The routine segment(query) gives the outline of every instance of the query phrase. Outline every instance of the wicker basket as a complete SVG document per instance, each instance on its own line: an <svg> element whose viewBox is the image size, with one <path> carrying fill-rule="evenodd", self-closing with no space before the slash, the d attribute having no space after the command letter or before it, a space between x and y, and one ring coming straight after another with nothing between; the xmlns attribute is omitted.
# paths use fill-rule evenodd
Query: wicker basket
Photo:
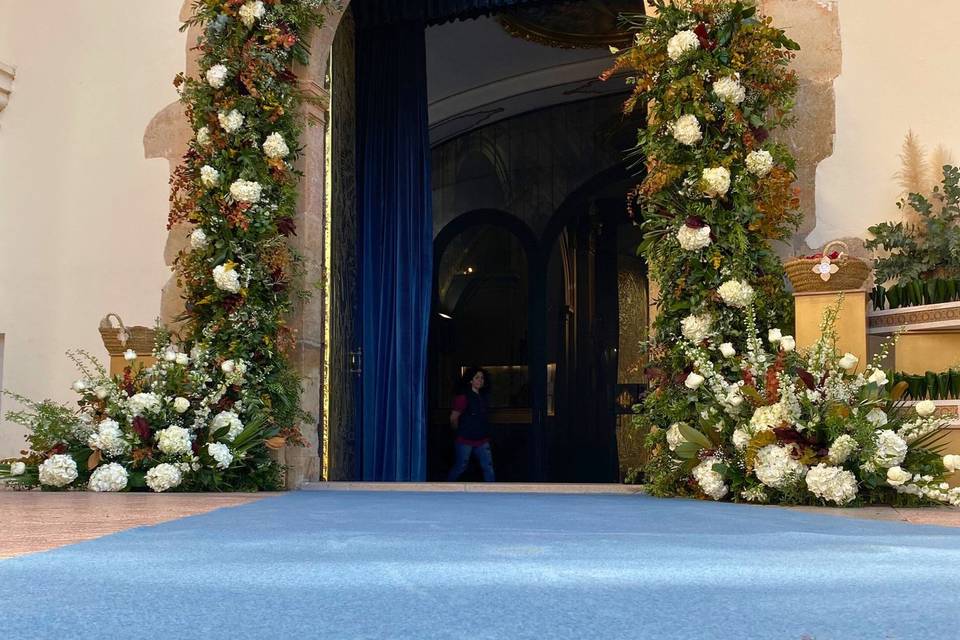
<svg viewBox="0 0 960 640"><path fill-rule="evenodd" d="M110 356L122 356L127 349L131 349L141 356L150 355L154 351L155 329L140 326L126 327L121 319L117 314L109 313L100 322L99 330L104 344ZM114 326L110 318L114 318L119 326Z"/></svg>
<svg viewBox="0 0 960 640"><path fill-rule="evenodd" d="M861 289L871 273L871 268L865 261L850 256L846 253L848 249L847 245L841 241L833 241L825 245L822 251L821 256L829 256L831 248L835 246L841 247L837 259L830 261L839 268L825 280L815 270L815 266L822 264L822 258L813 258L801 257L795 258L785 263L785 271L796 292L824 292Z"/></svg>

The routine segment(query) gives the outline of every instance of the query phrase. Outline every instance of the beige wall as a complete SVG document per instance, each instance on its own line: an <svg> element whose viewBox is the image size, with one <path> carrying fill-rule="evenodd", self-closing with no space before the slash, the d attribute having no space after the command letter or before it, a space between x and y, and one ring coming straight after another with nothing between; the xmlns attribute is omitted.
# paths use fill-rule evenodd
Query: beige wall
<svg viewBox="0 0 960 640"><path fill-rule="evenodd" d="M155 114L177 98L171 80L184 66L185 35L178 32L181 0L153 0L133 3L128 0L0 0L0 61L17 67L16 78L8 107L0 114L0 333L4 334L2 385L35 398L72 399L68 386L77 376L63 354L66 349L80 347L105 357L96 327L107 311L116 311L129 323L151 325L159 310L159 291L169 273L163 258L168 190L168 163L163 159L144 159L143 132ZM21 433L5 423L0 428L0 457L16 454L22 443ZM12 408L12 402L3 399L2 410Z"/></svg>
<svg viewBox="0 0 960 640"><path fill-rule="evenodd" d="M867 226L898 215L895 205L900 190L892 176L901 168L898 156L906 132L912 128L929 150L941 144L954 152L954 161L960 160L960 85L956 81L956 61L960 56L960 43L955 30L960 21L960 3L956 0L838 0L832 10L839 11L842 48L842 72L835 82L836 102L836 136L833 155L820 163L817 173L816 226L807 241L813 247L831 239L846 236L864 237Z"/></svg>

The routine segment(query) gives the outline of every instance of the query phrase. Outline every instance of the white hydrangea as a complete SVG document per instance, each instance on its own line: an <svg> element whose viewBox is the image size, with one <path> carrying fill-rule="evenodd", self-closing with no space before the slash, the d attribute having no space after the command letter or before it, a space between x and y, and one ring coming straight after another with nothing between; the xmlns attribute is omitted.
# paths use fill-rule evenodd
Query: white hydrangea
<svg viewBox="0 0 960 640"><path fill-rule="evenodd" d="M854 499L858 492L857 480L853 473L836 466L828 466L822 463L809 470L805 478L808 489L818 498L841 505L846 504Z"/></svg>
<svg viewBox="0 0 960 640"><path fill-rule="evenodd" d="M712 230L707 224L699 228L694 228L684 224L680 228L676 236L681 248L688 251L695 251L706 247L710 245L712 241L710 235Z"/></svg>
<svg viewBox="0 0 960 640"><path fill-rule="evenodd" d="M212 420L211 431L216 432L226 427L229 428L227 434L222 438L231 442L242 432L244 427L238 415L232 411L223 411L216 415Z"/></svg>
<svg viewBox="0 0 960 640"><path fill-rule="evenodd" d="M710 315L706 314L697 315L693 314L684 318L681 322L681 328L683 336L693 344L699 344L705 340L710 336L712 325L712 319Z"/></svg>
<svg viewBox="0 0 960 640"><path fill-rule="evenodd" d="M125 468L121 465L117 463L109 463L97 467L92 474L88 483L88 489L95 492L117 492L126 488L128 481L128 474Z"/></svg>
<svg viewBox="0 0 960 640"><path fill-rule="evenodd" d="M715 457L709 457L702 461L698 466L693 469L692 474L703 492L704 493L715 500L719 500L727 494L728 488L724 481L724 477L719 473L713 469L713 465L719 462Z"/></svg>
<svg viewBox="0 0 960 640"><path fill-rule="evenodd" d="M127 404L129 410L133 416L141 416L147 413L153 413L159 410L161 405L160 399L155 393L149 392L144 393L138 393L128 399Z"/></svg>
<svg viewBox="0 0 960 640"><path fill-rule="evenodd" d="M262 188L261 183L254 181L249 181L238 179L230 185L230 195L238 202L251 203L255 203L259 201L261 196Z"/></svg>
<svg viewBox="0 0 960 640"><path fill-rule="evenodd" d="M213 278L217 288L232 293L238 293L241 288L238 271L231 266L223 265L218 265L213 270Z"/></svg>
<svg viewBox="0 0 960 640"><path fill-rule="evenodd" d="M265 7L263 2L259 0L255 1L247 2L241 6L238 13L241 21L247 28L252 27L256 20L261 19L264 15L265 11Z"/></svg>
<svg viewBox="0 0 960 640"><path fill-rule="evenodd" d="M289 154L289 148L283 137L280 133L275 132L269 135L263 143L262 148L266 156L272 159L279 159L285 157Z"/></svg>
<svg viewBox="0 0 960 640"><path fill-rule="evenodd" d="M204 165L200 171L200 179L202 184L207 187L214 187L219 183L220 173L214 168L208 165Z"/></svg>
<svg viewBox="0 0 960 640"><path fill-rule="evenodd" d="M771 405L757 407L750 419L749 428L750 433L754 435L762 431L771 430L782 426L788 419L788 412L782 403L778 402Z"/></svg>
<svg viewBox="0 0 960 640"><path fill-rule="evenodd" d="M21 461L16 461L10 464L9 472L8 472L10 476L18 476L24 474L26 470L26 464Z"/></svg>
<svg viewBox="0 0 960 640"><path fill-rule="evenodd" d="M746 169L752 174L758 177L762 177L768 174L773 166L773 159L771 154L765 150L757 150L748 154L746 158Z"/></svg>
<svg viewBox="0 0 960 640"><path fill-rule="evenodd" d="M233 461L233 456L226 444L220 443L207 443L208 454L216 461L218 469L227 469Z"/></svg>
<svg viewBox="0 0 960 640"><path fill-rule="evenodd" d="M697 35L691 30L685 30L677 33L669 39L667 47L668 56L671 60L675 61L688 52L698 49L700 45Z"/></svg>
<svg viewBox="0 0 960 640"><path fill-rule="evenodd" d="M208 239L203 229L197 228L190 234L190 242L191 248L195 250L205 248L208 243Z"/></svg>
<svg viewBox="0 0 960 640"><path fill-rule="evenodd" d="M216 89L222 88L229 73L229 72L226 66L222 64L217 64L210 67L207 71L205 75L207 81L210 86Z"/></svg>
<svg viewBox="0 0 960 640"><path fill-rule="evenodd" d="M197 130L196 135L196 142L202 146L206 146L210 144L210 140L209 131L208 127L204 126Z"/></svg>
<svg viewBox="0 0 960 640"><path fill-rule="evenodd" d="M189 361L189 356L185 353L177 353L175 360L176 364L183 366L188 365Z"/></svg>
<svg viewBox="0 0 960 640"><path fill-rule="evenodd" d="M745 449L748 445L752 437L750 433L747 430L740 428L734 430L732 437L732 441L735 447L739 450Z"/></svg>
<svg viewBox="0 0 960 640"><path fill-rule="evenodd" d="M727 76L716 81L713 86L713 92L721 101L731 104L740 104L745 98L745 91L737 76Z"/></svg>
<svg viewBox="0 0 960 640"><path fill-rule="evenodd" d="M871 461L876 467L888 468L900 465L903 461L908 450L908 445L901 437L891 430L883 430L876 433L876 451Z"/></svg>
<svg viewBox="0 0 960 640"><path fill-rule="evenodd" d="M163 492L176 487L180 485L182 481L182 475L180 469L175 465L167 463L161 463L147 471L145 480L148 487L155 492Z"/></svg>
<svg viewBox="0 0 960 640"><path fill-rule="evenodd" d="M179 455L187 453L191 451L191 442L190 433L187 429L175 425L159 431L155 435L158 445L158 449L162 452L169 455Z"/></svg>
<svg viewBox="0 0 960 640"><path fill-rule="evenodd" d="M666 436L667 443L670 450L674 451L679 444L686 441L680 431L680 423L674 423L667 429Z"/></svg>
<svg viewBox="0 0 960 640"><path fill-rule="evenodd" d="M888 379L884 371L880 369L873 369L867 378L867 383L875 383L878 387L882 387L888 383Z"/></svg>
<svg viewBox="0 0 960 640"><path fill-rule="evenodd" d="M183 397L177 397L174 401L173 406L176 413L181 414L185 413L190 407L190 403L188 399Z"/></svg>
<svg viewBox="0 0 960 640"><path fill-rule="evenodd" d="M737 308L746 308L752 301L754 297L754 290L748 283L742 280L730 280L725 282L718 288L718 292L722 300L729 306Z"/></svg>
<svg viewBox="0 0 960 640"><path fill-rule="evenodd" d="M701 127L696 117L690 114L686 114L679 118L668 127L673 138L680 143L689 146L693 145L702 139L702 132Z"/></svg>
<svg viewBox="0 0 960 640"><path fill-rule="evenodd" d="M59 487L63 487L68 485L78 478L77 463L71 456L62 454L56 454L44 461L39 467L39 479L40 483L48 486Z"/></svg>
<svg viewBox="0 0 960 640"><path fill-rule="evenodd" d="M233 133L240 129L244 121L244 117L238 110L234 109L227 113L220 112L218 115L218 121L226 133Z"/></svg>
<svg viewBox="0 0 960 640"><path fill-rule="evenodd" d="M830 447L828 453L828 458L831 463L836 464L840 464L846 461L853 452L857 450L859 446L854 438L847 434L842 434L836 439Z"/></svg>
<svg viewBox="0 0 960 640"><path fill-rule="evenodd" d="M731 179L729 170L724 167L715 167L703 169L701 179L701 188L704 194L712 198L723 196L727 193L730 187Z"/></svg>
<svg viewBox="0 0 960 640"><path fill-rule="evenodd" d="M789 448L776 445L767 445L759 450L756 457L754 471L757 478L766 486L777 489L782 488L802 478L806 472L807 468L793 457Z"/></svg>
<svg viewBox="0 0 960 640"><path fill-rule="evenodd" d="M123 438L123 433L118 423L110 418L99 423L96 430L88 438L87 443L90 448L99 450L109 457L116 457L122 455L128 448L127 442Z"/></svg>

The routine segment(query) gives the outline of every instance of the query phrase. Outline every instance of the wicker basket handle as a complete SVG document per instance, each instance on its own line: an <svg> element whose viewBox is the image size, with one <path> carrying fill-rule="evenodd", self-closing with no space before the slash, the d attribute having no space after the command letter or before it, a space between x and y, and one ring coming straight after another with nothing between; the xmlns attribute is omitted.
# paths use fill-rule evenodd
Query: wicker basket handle
<svg viewBox="0 0 960 640"><path fill-rule="evenodd" d="M836 261L842 266L847 262L849 248L847 244L840 240L834 240L825 244L822 250L821 255L828 258L830 251L835 245L841 247L838 257Z"/></svg>
<svg viewBox="0 0 960 640"><path fill-rule="evenodd" d="M121 345L125 347L130 336L130 334L119 315L111 312L104 316L100 323L100 327L103 329L115 328L110 318L114 318L119 326L117 329L117 337Z"/></svg>

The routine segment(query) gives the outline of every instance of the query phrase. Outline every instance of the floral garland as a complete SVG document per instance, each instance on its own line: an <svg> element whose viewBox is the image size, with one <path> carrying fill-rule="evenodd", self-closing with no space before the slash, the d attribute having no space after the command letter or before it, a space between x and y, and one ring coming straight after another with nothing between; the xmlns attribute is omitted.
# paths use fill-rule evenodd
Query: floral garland
<svg viewBox="0 0 960 640"><path fill-rule="evenodd" d="M179 337L159 330L154 365L143 370L128 366L121 377L112 378L87 355L73 356L83 375L73 386L80 397L78 411L52 402L37 403L18 397L28 408L7 417L30 428L25 458L0 465L0 478L24 487L81 488L104 492L131 489L252 490L281 488L282 468L268 456L270 448L304 443L297 424L305 417L299 406L300 378L287 359L296 339L284 319L304 293L297 284L301 259L285 240L296 231L294 220L300 174L294 167L300 154L300 108L305 98L298 88L291 65L307 63L306 34L323 23L322 0L196 0L183 29L199 27L200 79L179 74L174 81L196 136L171 179L171 210L168 227L185 222L194 225L189 248L180 253L174 266L187 304Z"/></svg>

